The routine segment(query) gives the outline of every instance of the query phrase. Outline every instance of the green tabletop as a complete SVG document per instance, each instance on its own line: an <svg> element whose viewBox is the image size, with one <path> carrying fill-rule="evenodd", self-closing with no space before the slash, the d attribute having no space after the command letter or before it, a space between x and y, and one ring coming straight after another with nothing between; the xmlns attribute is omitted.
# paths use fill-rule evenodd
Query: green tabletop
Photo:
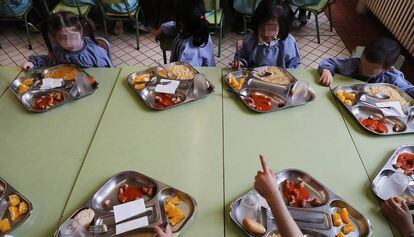
<svg viewBox="0 0 414 237"><path fill-rule="evenodd" d="M11 91L7 90L0 99L0 154L1 160L0 175L33 203L33 212L29 219L20 227L11 234L15 236L23 236L40 237L51 236L57 226L60 217L82 164L99 123L120 70L116 69L89 69L88 71L100 82L100 88L92 95L77 101L74 101L46 113L35 113L27 112Z"/></svg>
<svg viewBox="0 0 414 237"><path fill-rule="evenodd" d="M303 106L265 114L260 114L252 112L238 99L230 93L224 93L223 106L224 116L225 198L227 208L226 213L226 236L242 236L242 232L234 225L228 215L230 203L247 191L253 188L254 176L260 168L258 154L264 154L269 164L276 172L289 168L298 168L307 172L340 196L370 219L374 229L374 236L391 236L391 231L386 221L377 210L378 203L370 190L370 182L365 171L335 102L334 98L329 90L316 84L318 75L316 70L298 70L290 71L299 79L308 81L316 93L317 97L315 101Z"/></svg>
<svg viewBox="0 0 414 237"><path fill-rule="evenodd" d="M5 91L8 87L11 81L15 79L20 72L22 70L18 67L2 66L0 68L0 97L2 96Z"/></svg>
<svg viewBox="0 0 414 237"><path fill-rule="evenodd" d="M186 231L185 236L223 236L223 169L222 136L222 95L221 78L222 70L218 68L204 68L199 70L216 86L216 92L207 98L164 111L155 111L147 108L127 83L127 75L140 69L136 67L123 68L94 139L73 190L63 216L65 219L90 198L98 188L102 185L112 176L120 171L133 170L154 178L192 195L198 202L198 212L191 228Z"/></svg>

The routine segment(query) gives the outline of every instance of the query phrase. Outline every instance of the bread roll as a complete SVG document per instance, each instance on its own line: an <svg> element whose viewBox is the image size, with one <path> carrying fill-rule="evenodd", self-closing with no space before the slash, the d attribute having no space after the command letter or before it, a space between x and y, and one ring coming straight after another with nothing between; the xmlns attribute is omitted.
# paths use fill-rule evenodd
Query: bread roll
<svg viewBox="0 0 414 237"><path fill-rule="evenodd" d="M86 209L85 209L76 214L77 215L73 218L76 220L80 223L86 228L91 224L93 220L95 215L94 211L90 208Z"/></svg>
<svg viewBox="0 0 414 237"><path fill-rule="evenodd" d="M266 233L266 231L265 227L261 224L252 219L248 218L244 218L243 221L243 225L246 230L255 235L262 234Z"/></svg>

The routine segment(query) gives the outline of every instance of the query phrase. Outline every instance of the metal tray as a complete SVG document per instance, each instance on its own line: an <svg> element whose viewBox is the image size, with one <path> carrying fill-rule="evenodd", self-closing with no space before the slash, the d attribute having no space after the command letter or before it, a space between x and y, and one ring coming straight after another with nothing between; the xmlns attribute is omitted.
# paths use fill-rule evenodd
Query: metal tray
<svg viewBox="0 0 414 237"><path fill-rule="evenodd" d="M385 136L390 135L396 135L401 134L414 133L414 99L412 98L403 91L397 87L393 85L385 83L377 83L375 84L355 84L340 86L335 87L332 92L341 104L347 108L347 109L364 129L372 133ZM382 86L386 86L396 90L400 92L402 96L411 101L412 106L402 106L403 111L409 115L405 118L399 117L385 117L382 113L380 109L375 106L375 103L385 101L378 98L370 96L365 92L365 88L369 86L376 86L374 85ZM375 131L371 130L367 128L361 123L360 118L366 119L370 116L380 119L385 118L386 124L388 129L388 133L379 133ZM345 105L338 97L336 92L340 90L357 94L356 95L356 102L352 105ZM403 130L400 132L395 132L393 129L394 124L398 124ZM364 97L364 102L360 102L362 97Z"/></svg>
<svg viewBox="0 0 414 237"><path fill-rule="evenodd" d="M306 236L336 236L340 231L340 227L333 226L332 219L332 215L339 208L346 207L351 218L351 222L357 227L356 230L347 236L372 236L372 227L368 219L340 197L320 183L306 172L296 169L286 169L277 174L279 188L282 189L283 182L287 179L291 181L295 181L300 180L304 181L307 188L311 193L311 199L316 198L322 201L321 206L316 207L308 206L301 208L288 206L288 210L299 227ZM259 195L256 190L251 190L259 199L259 203L260 209L257 221L265 226L267 232L261 236L269 237L273 233L278 233L276 223L268 205L264 198ZM230 216L233 221L247 236L256 237L245 230L239 220L237 211L243 196L241 196L231 204Z"/></svg>
<svg viewBox="0 0 414 237"><path fill-rule="evenodd" d="M286 74L293 78L291 84L287 85L282 85L266 82L259 79L253 76L252 72L247 70L230 72L225 75L225 80L228 85L237 95L249 109L256 112L263 113L271 112L292 107L303 105L304 104L292 104L290 98L291 100L291 91L294 85L298 80L291 75L290 73L283 69L282 69ZM258 110L249 106L244 99L249 96L253 92L254 92L268 96L272 99L272 109L268 111L264 111ZM234 76L239 82L243 77L245 81L240 89L233 88L229 81L229 76ZM315 100L316 96L313 90L310 87L305 104L314 100Z"/></svg>
<svg viewBox="0 0 414 237"><path fill-rule="evenodd" d="M148 218L149 226L124 233L129 234L148 232L153 233L154 226L169 222L169 221L164 210L165 203L173 196L178 196L181 201L179 206L186 217L183 221L173 227L172 228L173 233L178 236L181 232L191 224L195 216L197 208L197 203L195 199L186 193L178 190L161 182L134 171L125 171L117 174L112 177L80 208L72 215L67 219L72 219L80 211L87 208L93 209L95 213L95 217L91 225L97 225L106 224L109 228L108 232L100 234L95 234L95 236L110 237L115 236L115 223L114 219L113 206L120 204L118 200L118 192L120 187L124 184L137 186L148 185L154 187L154 197L144 197L147 210L152 210ZM110 205L105 205L104 203L108 198L110 201ZM55 233L55 237L58 237L60 228Z"/></svg>
<svg viewBox="0 0 414 237"><path fill-rule="evenodd" d="M3 192L0 191L0 206L4 205L3 204L8 206L8 196L11 195L16 194L14 195L20 196L19 197L21 201L25 201L28 205L28 211L24 216L20 216L17 220L13 222L11 219L10 214L8 207L5 211L4 214L0 213L0 220L3 220L4 218L8 218L10 222L11 226L11 228L8 232L4 233L0 233L0 237L6 236L6 235L11 233L12 232L26 221L31 214L33 208L32 204L28 199L15 189L3 179L0 176L0 186L3 187Z"/></svg>
<svg viewBox="0 0 414 237"><path fill-rule="evenodd" d="M149 108L156 110L164 110L168 109L190 102L206 97L213 93L214 93L215 89L214 85L209 81L205 77L205 79L208 84L207 93L203 95L199 96L194 96L192 92L194 84L194 80L185 80L187 81L180 80L180 84L177 89L175 95L180 97L182 102L173 105L165 108L161 108L157 107L155 101L155 97L157 94L155 90L156 85L160 83L161 77L157 76L156 72L157 68L149 69L133 73L128 76L128 83L132 88ZM147 82L145 88L141 89L136 89L132 82L134 78L138 75L145 74L148 73L152 76L149 82Z"/></svg>
<svg viewBox="0 0 414 237"><path fill-rule="evenodd" d="M397 161L399 155L403 153L413 153L414 155L414 145L403 145L398 147L387 161L380 171L374 179L372 185L372 189L375 194L380 198L381 198L379 194L378 193L381 185L385 178L386 178L394 173L400 173L404 174L404 170L400 168L396 168L393 166ZM409 183L409 188L403 193L404 197L406 195L414 200L414 193L410 191L410 189L414 189L414 175L411 175L411 180ZM410 208L410 209L413 208L414 203L411 203Z"/></svg>
<svg viewBox="0 0 414 237"><path fill-rule="evenodd" d="M99 83L95 81L92 85L92 90L85 95L81 96L75 92L70 93L72 88L75 84L75 80L68 80L64 81L64 85L61 87L45 90L40 90L41 81L46 73L56 69L69 66L77 68L80 71L84 73L89 77L94 78L83 70L83 69L71 64L63 64L59 65L45 69L40 73L34 73L30 76L20 77L12 81L9 87L18 99L27 110L33 112L45 112L53 109L71 101L79 99L85 97L94 93L99 87ZM57 105L44 110L40 110L36 109L34 105L35 99L53 91L61 92L65 98L61 103ZM34 80L34 82L29 91L21 95L19 93L18 89L21 84L25 80L30 78Z"/></svg>

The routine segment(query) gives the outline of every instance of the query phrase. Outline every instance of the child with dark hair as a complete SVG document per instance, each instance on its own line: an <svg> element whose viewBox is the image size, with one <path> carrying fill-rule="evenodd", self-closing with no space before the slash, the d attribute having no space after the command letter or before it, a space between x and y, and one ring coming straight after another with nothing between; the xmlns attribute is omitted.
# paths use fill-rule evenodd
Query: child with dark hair
<svg viewBox="0 0 414 237"><path fill-rule="evenodd" d="M185 62L193 66L215 66L215 62L212 41L209 32L209 24L204 15L205 9L203 0L194 0L192 1L182 1L176 5L176 22L172 21L162 24L160 29L155 34L157 39L162 34L173 37L175 37L173 44L170 60L170 62L177 62L175 61Z"/></svg>
<svg viewBox="0 0 414 237"><path fill-rule="evenodd" d="M414 86L404 78L403 73L393 67L400 54L400 48L398 43L391 39L385 38L381 38L366 46L362 54L361 58L350 58L346 59L334 58L325 59L320 64L318 70L321 75L319 83L325 86L329 86L332 82L334 73L336 72L343 75L348 76L370 83L388 83L396 86L403 90L412 97L414 97Z"/></svg>
<svg viewBox="0 0 414 237"><path fill-rule="evenodd" d="M34 55L30 56L28 61L24 63L21 67L26 70L30 69L34 69L55 64L74 64L82 68L97 67L113 67L113 65L107 50L99 46L95 38L94 30L91 22L70 12L60 12L51 15L43 27L43 36L50 55ZM49 38L49 32L56 42L52 43ZM85 31L89 32L89 37L84 36Z"/></svg>
<svg viewBox="0 0 414 237"><path fill-rule="evenodd" d="M233 69L239 69L241 66L246 67L273 66L277 66L285 68L297 68L300 63L300 58L296 42L293 36L289 34L289 25L290 23L287 14L281 5L275 0L262 0L258 6L254 14L252 22L252 28L253 32L249 33L244 39L242 48L235 53L234 60L230 65Z"/></svg>

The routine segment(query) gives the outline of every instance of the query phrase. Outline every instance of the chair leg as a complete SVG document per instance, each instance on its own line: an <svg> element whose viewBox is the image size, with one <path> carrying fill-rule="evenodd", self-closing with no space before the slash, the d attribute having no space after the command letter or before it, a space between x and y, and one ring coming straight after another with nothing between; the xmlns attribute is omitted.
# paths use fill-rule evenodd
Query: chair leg
<svg viewBox="0 0 414 237"><path fill-rule="evenodd" d="M137 45L136 49L139 50L139 36L138 21L139 23L138 16L139 14L137 13L135 18L136 30L136 43L137 43L136 47Z"/></svg>
<svg viewBox="0 0 414 237"><path fill-rule="evenodd" d="M310 11L308 11L308 19L310 19L311 15L312 12Z"/></svg>
<svg viewBox="0 0 414 237"><path fill-rule="evenodd" d="M219 39L218 52L218 57L221 57L221 46L223 35L223 18L220 23L219 35Z"/></svg>
<svg viewBox="0 0 414 237"><path fill-rule="evenodd" d="M105 36L108 41L109 41L109 39L107 27L106 20L104 16L103 17L103 24Z"/></svg>
<svg viewBox="0 0 414 237"><path fill-rule="evenodd" d="M317 41L319 45L320 43L320 37L319 28L318 19L318 15L315 11L314 16L315 14L315 20L317 35Z"/></svg>
<svg viewBox="0 0 414 237"><path fill-rule="evenodd" d="M163 50L162 49L163 57L164 64L167 64L167 59L166 52L167 51Z"/></svg>
<svg viewBox="0 0 414 237"><path fill-rule="evenodd" d="M30 50L32 50L32 46L30 36L29 27L27 19L27 12L24 16L25 25L26 33L28 41L28 46Z"/></svg>
<svg viewBox="0 0 414 237"><path fill-rule="evenodd" d="M328 14L330 26L330 31L332 32L333 31L332 16L331 5L328 5Z"/></svg>

